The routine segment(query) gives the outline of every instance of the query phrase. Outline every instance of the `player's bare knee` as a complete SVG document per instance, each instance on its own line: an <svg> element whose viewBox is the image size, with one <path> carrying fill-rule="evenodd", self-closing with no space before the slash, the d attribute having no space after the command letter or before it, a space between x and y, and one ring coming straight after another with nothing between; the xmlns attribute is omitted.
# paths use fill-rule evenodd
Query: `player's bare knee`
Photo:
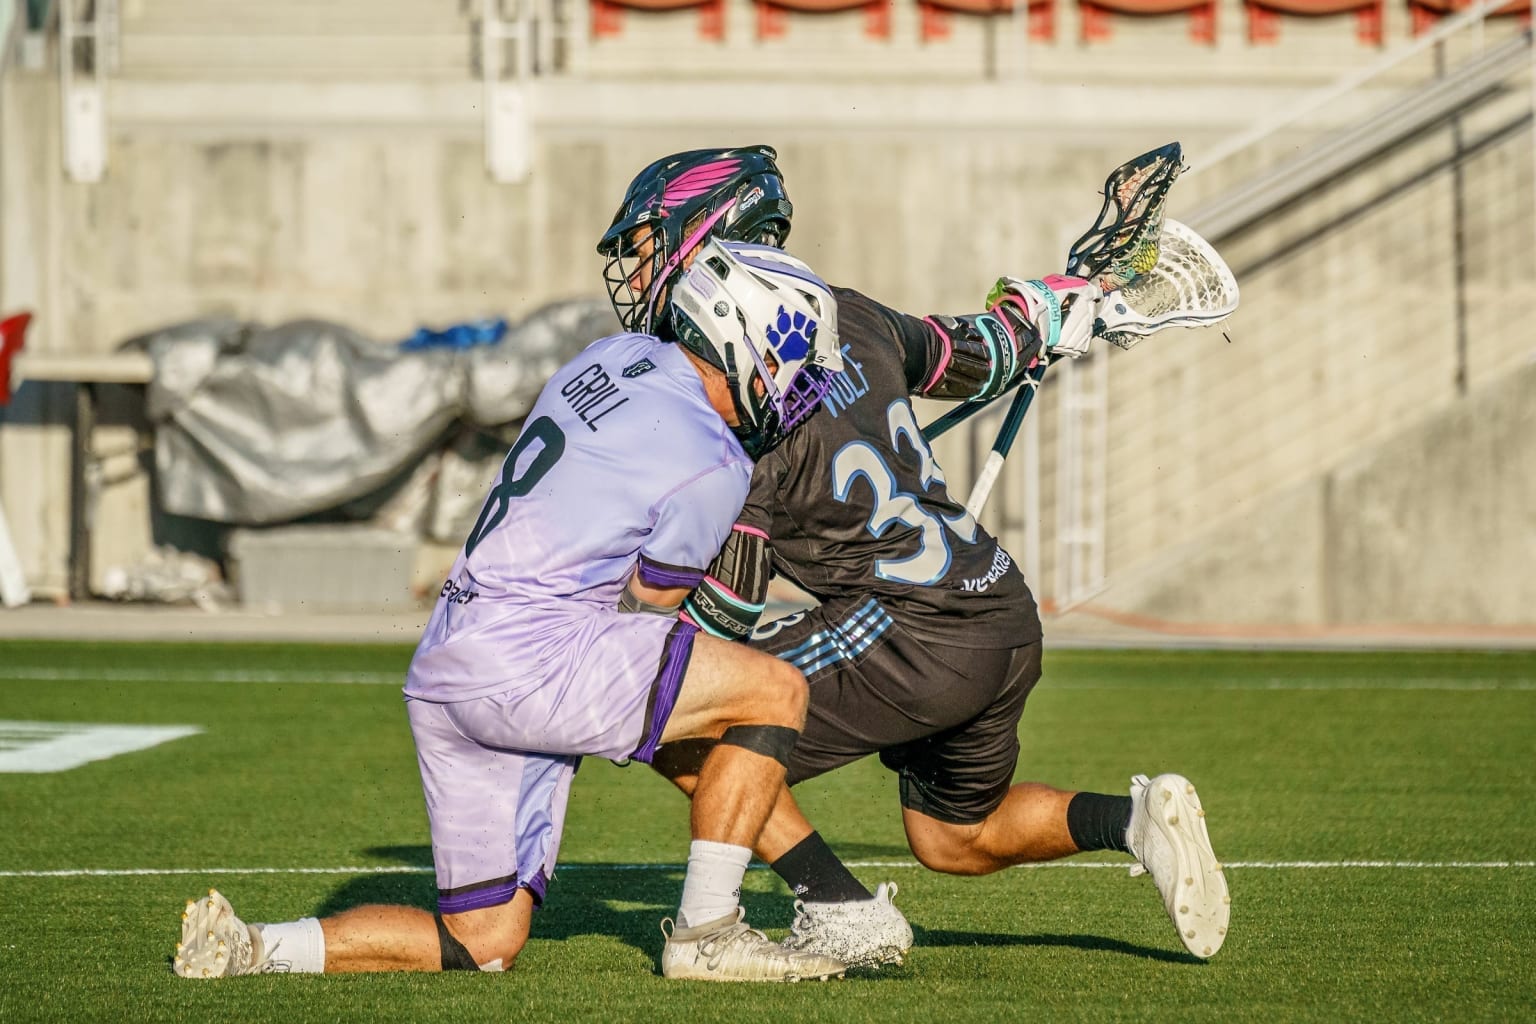
<svg viewBox="0 0 1536 1024"><path fill-rule="evenodd" d="M996 870L997 866L981 847L981 829L975 826L961 825L946 825L938 828L926 828L918 833L909 833L909 845L918 862L930 870L952 875L980 875Z"/></svg>
<svg viewBox="0 0 1536 1024"><path fill-rule="evenodd" d="M772 697L765 711L765 724L779 725L798 730L803 728L809 701L808 685L802 673L791 664L775 659L773 670L765 681L764 695Z"/></svg>
<svg viewBox="0 0 1536 1024"><path fill-rule="evenodd" d="M529 931L526 922L498 913L471 912L457 915L436 915L443 970L467 970L494 972L510 970L526 943Z"/></svg>

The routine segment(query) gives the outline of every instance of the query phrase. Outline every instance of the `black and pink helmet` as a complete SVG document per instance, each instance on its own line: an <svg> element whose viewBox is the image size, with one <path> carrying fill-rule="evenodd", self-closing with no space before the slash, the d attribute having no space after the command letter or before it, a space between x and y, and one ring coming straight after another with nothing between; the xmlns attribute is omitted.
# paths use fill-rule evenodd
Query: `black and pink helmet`
<svg viewBox="0 0 1536 1024"><path fill-rule="evenodd" d="M776 151L767 145L687 151L662 158L642 170L631 183L612 222L596 248L607 259L604 270L605 286L624 329L674 338L665 297L685 255L708 237L782 246L789 232L792 210L776 160ZM651 271L649 287L640 295L632 286L639 260L637 249L649 238L655 243L648 256Z"/></svg>

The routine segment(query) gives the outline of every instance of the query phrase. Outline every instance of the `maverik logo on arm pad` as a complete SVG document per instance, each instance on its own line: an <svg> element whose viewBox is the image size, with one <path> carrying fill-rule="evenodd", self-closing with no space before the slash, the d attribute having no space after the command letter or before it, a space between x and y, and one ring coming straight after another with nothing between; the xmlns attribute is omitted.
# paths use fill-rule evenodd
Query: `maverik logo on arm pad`
<svg viewBox="0 0 1536 1024"><path fill-rule="evenodd" d="M764 610L769 577L769 557L766 535L753 528L736 523L702 581L684 601L684 610L691 620L707 633L723 639L744 641L749 638Z"/></svg>

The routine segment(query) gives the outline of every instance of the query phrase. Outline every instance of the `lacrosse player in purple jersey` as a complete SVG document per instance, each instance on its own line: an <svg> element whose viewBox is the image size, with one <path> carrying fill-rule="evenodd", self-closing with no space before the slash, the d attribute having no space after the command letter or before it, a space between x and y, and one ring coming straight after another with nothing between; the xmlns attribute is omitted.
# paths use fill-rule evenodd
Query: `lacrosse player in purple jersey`
<svg viewBox="0 0 1536 1024"><path fill-rule="evenodd" d="M1181 775L1134 776L1128 796L1068 791L1033 782L1012 783L1019 752L1018 725L1026 699L1041 674L1041 625L1033 596L1011 557L947 491L945 477L920 430L909 396L981 402L1000 394L1040 359L1086 353L1102 291L1084 279L1052 276L1032 281L1009 279L992 307L971 315L913 318L849 289L835 288L844 365L822 413L757 464L743 515L702 582L685 603L685 619L716 636L744 641L803 670L811 689L807 722L788 763L788 786L874 753L896 773L908 842L921 864L939 872L974 875L1093 850L1122 850L1137 859L1132 874L1150 873L1185 946L1199 957L1211 957L1225 940L1229 898L1194 789ZM697 241L696 224L726 237L783 245L793 213L771 147L681 152L658 161L636 176L598 250L611 260L606 276L615 309L630 329L668 331L656 291L634 291L631 261L650 262L661 285ZM836 857L784 790L754 850L800 898L788 948L827 953L854 967L899 962L913 941L909 925L892 903L893 883L871 894ZM820 606L755 629L773 571L820 599ZM706 740L664 744L652 766L690 792L712 744Z"/></svg>
<svg viewBox="0 0 1536 1024"><path fill-rule="evenodd" d="M845 965L829 956L786 949L746 925L737 898L752 846L779 793L807 700L804 678L790 663L704 634L676 613L726 539L747 495L752 465L815 411L839 366L835 299L806 266L776 250L712 240L691 259L668 266L672 344L640 331L601 339L553 375L531 412L440 594L408 672L404 693L426 798L439 894L437 914L406 906L362 906L326 919L246 926L217 891L188 903L173 966L182 977L214 977L262 972L506 970L522 950L555 866L572 777L583 755L649 762L660 743L707 737L714 748L698 777L692 811L692 843L677 923L664 922L663 975L715 981L788 981L841 975ZM633 286L649 286L647 264Z"/></svg>

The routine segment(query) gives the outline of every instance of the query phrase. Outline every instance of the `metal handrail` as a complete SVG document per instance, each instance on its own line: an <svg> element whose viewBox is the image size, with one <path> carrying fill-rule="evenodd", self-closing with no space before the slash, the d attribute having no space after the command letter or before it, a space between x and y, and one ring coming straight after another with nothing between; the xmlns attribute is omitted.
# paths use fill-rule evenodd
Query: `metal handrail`
<svg viewBox="0 0 1536 1024"><path fill-rule="evenodd" d="M1433 31L1400 48L1385 54L1365 67L1340 77L1334 82L1308 94L1298 102L1266 120L1217 144L1203 154L1183 175L1188 178L1204 172L1280 130L1325 107L1377 77L1438 44L1467 26L1484 21L1492 13L1507 4L1508 0L1485 0L1445 20Z"/></svg>
<svg viewBox="0 0 1536 1024"><path fill-rule="evenodd" d="M1430 81L1390 105L1372 112L1355 130L1344 132L1230 188L1183 219L1207 238L1217 243L1297 196L1301 196L1384 153L1398 143L1450 117L1480 97L1493 95L1499 82L1530 61L1531 32L1527 30L1440 78Z"/></svg>

